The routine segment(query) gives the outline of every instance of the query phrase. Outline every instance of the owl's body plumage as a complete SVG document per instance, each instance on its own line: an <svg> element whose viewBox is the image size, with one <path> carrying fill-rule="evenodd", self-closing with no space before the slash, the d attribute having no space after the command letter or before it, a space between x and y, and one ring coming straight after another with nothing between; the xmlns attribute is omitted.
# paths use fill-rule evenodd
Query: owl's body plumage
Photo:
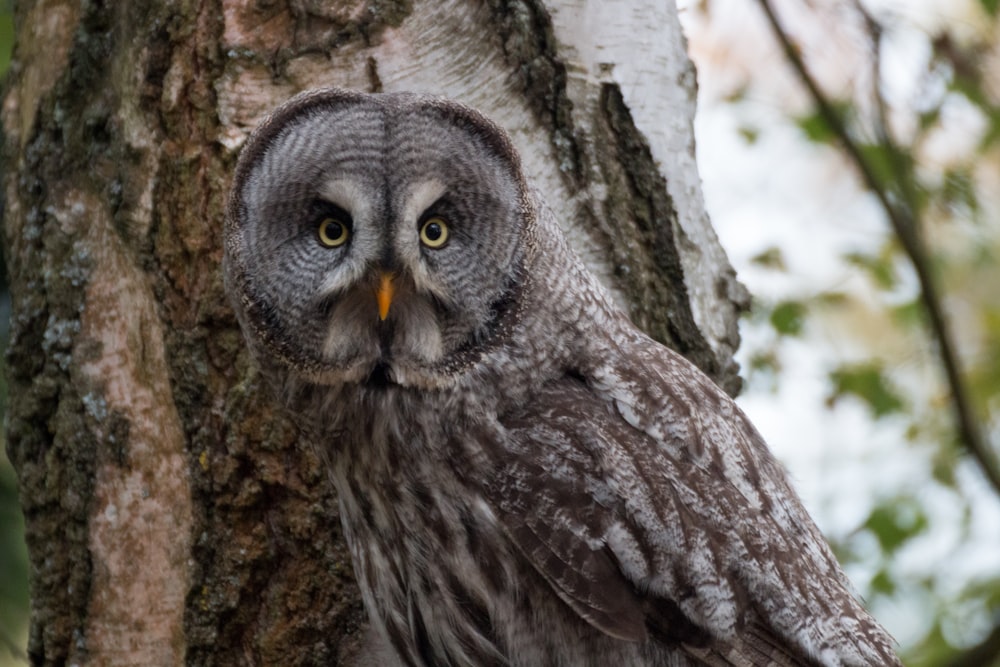
<svg viewBox="0 0 1000 667"><path fill-rule="evenodd" d="M404 94L375 95L329 90L301 96L278 110L250 139L237 168L226 231L226 281L250 347L331 468L356 573L373 626L406 665L897 665L888 634L860 607L833 556L756 431L730 399L690 363L638 331L569 249L554 219L524 182L516 154L504 133L479 114L451 102Z"/></svg>

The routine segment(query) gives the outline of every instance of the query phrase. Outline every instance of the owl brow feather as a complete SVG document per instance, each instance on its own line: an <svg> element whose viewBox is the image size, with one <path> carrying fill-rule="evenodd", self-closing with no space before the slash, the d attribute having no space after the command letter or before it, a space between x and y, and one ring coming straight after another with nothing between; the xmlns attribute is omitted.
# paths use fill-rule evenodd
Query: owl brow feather
<svg viewBox="0 0 1000 667"><path fill-rule="evenodd" d="M317 186L316 179L288 179L281 182L281 193L270 192L268 196L268 202L276 204L293 204L300 207L304 197L311 197L314 202L319 202L323 204L331 204L346 209L323 194Z"/></svg>

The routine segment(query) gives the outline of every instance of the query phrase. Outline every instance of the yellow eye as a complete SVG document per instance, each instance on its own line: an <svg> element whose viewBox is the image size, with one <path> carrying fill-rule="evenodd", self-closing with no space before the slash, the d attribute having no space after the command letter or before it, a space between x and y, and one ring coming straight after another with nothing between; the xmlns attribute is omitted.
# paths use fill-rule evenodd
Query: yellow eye
<svg viewBox="0 0 1000 667"><path fill-rule="evenodd" d="M350 231L345 223L335 218L328 217L323 219L319 225L317 232L318 239L322 245L329 248L333 248L341 246L346 243L350 236Z"/></svg>
<svg viewBox="0 0 1000 667"><path fill-rule="evenodd" d="M420 230L420 240L427 248L436 249L443 247L447 242L449 237L449 233L447 225L444 219L438 216L434 216L426 220L423 224Z"/></svg>

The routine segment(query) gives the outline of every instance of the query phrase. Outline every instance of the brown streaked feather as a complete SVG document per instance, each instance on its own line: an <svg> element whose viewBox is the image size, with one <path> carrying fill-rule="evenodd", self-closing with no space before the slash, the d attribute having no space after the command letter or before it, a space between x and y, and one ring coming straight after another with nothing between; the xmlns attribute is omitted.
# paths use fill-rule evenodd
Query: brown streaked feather
<svg viewBox="0 0 1000 667"><path fill-rule="evenodd" d="M705 465L687 447L666 445L628 423L584 382L568 376L545 387L528 408L500 420L506 430L481 434L489 466L479 468L481 489L496 509L511 539L557 593L581 618L608 635L638 641L651 640L680 649L708 665L818 665L801 636L783 635L761 620L761 596L782 595L769 584L781 579L788 600L767 600L771 604L816 604L815 611L849 614L859 623L873 623L825 561L819 563L798 549L798 540L812 535L784 524L778 509L799 502L792 496L754 506L744 495L740 480L731 480L711 457L712 441L701 444L709 454ZM751 472L764 479L781 471L768 459ZM769 583L758 591L752 587L758 579ZM794 516L809 521L803 509ZM825 544L817 552L827 555Z"/></svg>
<svg viewBox="0 0 1000 667"><path fill-rule="evenodd" d="M592 549L581 537L600 534L606 529L601 523L606 517L595 505L595 499L573 478L551 477L546 469L525 458L504 460L502 449L489 448L498 456L491 461L493 468L483 479L483 489L494 504L508 533L521 551L549 583L560 597L581 617L610 636L633 641L643 640L647 637L641 598L630 585L608 551L602 548ZM586 458L576 461L575 475L586 475ZM542 480L546 480L544 494L536 494L531 491ZM563 519L557 525L551 521L556 515ZM558 437L557 432L550 432L550 437ZM540 432L548 430L541 425Z"/></svg>
<svg viewBox="0 0 1000 667"><path fill-rule="evenodd" d="M726 641L719 641L709 648L689 646L684 646L688 653L710 667L814 667L820 665L816 661L792 654L784 643L769 629L757 621L745 627L734 639Z"/></svg>

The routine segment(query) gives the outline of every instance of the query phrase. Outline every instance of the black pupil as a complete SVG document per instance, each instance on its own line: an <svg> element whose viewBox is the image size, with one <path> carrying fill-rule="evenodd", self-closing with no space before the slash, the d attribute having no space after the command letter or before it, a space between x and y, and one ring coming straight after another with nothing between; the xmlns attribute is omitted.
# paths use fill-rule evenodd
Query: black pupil
<svg viewBox="0 0 1000 667"><path fill-rule="evenodd" d="M425 235L428 240L433 242L440 239L442 235L442 228L438 223L430 222L425 226Z"/></svg>
<svg viewBox="0 0 1000 667"><path fill-rule="evenodd" d="M326 225L326 229L325 231L327 238L333 241L339 240L344 235L344 226L341 222L333 220Z"/></svg>

